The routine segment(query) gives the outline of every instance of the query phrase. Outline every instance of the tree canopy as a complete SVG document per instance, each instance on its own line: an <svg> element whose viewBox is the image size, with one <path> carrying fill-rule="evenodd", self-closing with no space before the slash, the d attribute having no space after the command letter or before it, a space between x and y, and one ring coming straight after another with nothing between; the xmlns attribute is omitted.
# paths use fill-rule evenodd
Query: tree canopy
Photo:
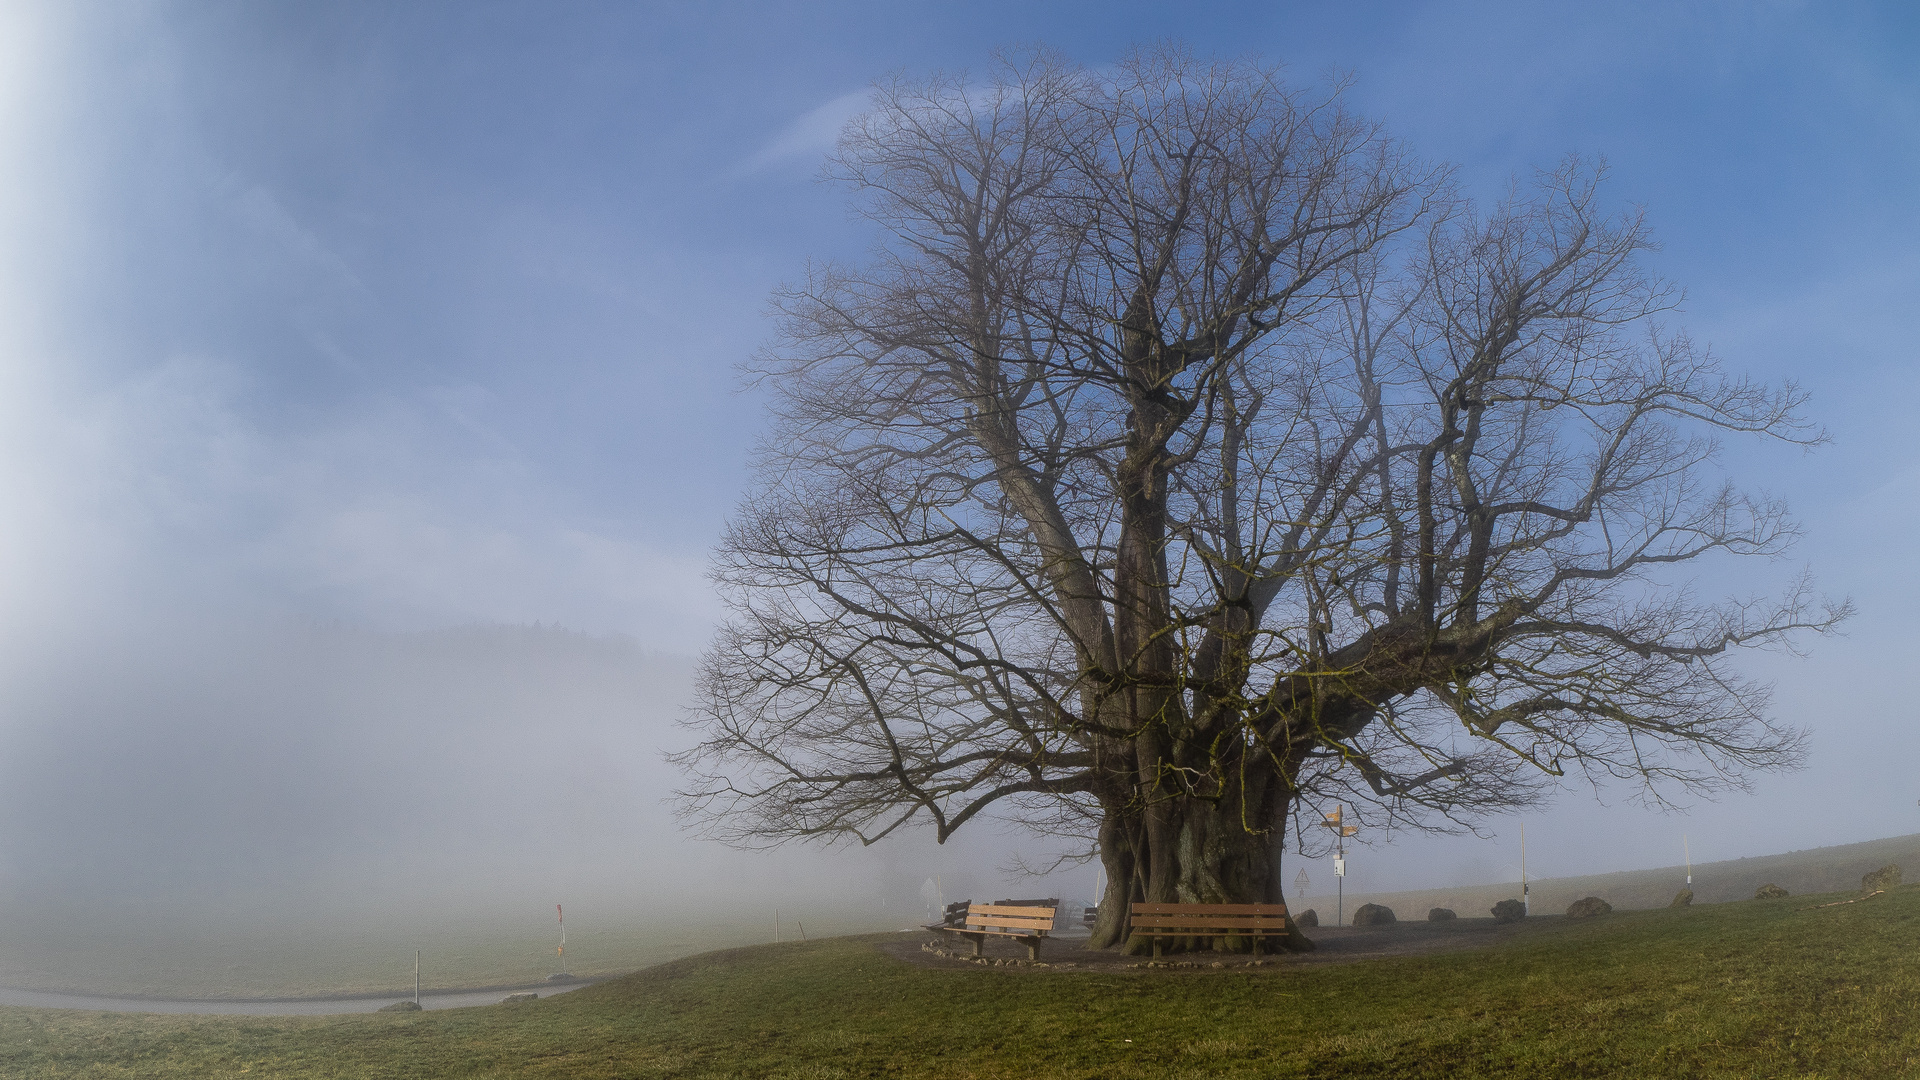
<svg viewBox="0 0 1920 1080"><path fill-rule="evenodd" d="M776 297L781 333L754 365L777 401L757 480L719 547L714 571L733 612L706 655L686 808L717 835L739 842L878 838L919 822L943 838L983 813L1091 842L1110 880L1095 944L1121 940L1127 901L1241 902L1280 899L1279 857L1302 810L1336 800L1406 823L1446 822L1524 803L1561 774L1630 778L1654 791L1714 787L1796 760L1800 733L1769 718L1766 688L1735 671L1728 651L1829 627L1847 613L1798 580L1769 600L1703 601L1674 570L1705 555L1776 556L1796 533L1784 506L1726 483L1714 461L1721 432L1811 443L1798 390L1735 378L1665 318L1678 294L1639 265L1650 235L1639 212L1608 210L1602 169L1571 159L1483 209L1332 93L1297 87L1255 61L1200 59L1170 46L1095 73L1041 52L1007 60L990 80L891 81L844 133L830 168L883 239L862 265L822 265Z"/></svg>

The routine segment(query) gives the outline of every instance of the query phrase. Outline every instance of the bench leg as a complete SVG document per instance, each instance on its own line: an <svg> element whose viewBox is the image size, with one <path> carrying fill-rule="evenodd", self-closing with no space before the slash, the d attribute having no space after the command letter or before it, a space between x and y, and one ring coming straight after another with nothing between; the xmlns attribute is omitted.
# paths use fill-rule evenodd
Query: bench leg
<svg viewBox="0 0 1920 1080"><path fill-rule="evenodd" d="M1251 953L1256 958L1261 957L1262 945L1262 938L1256 934L1252 939Z"/></svg>
<svg viewBox="0 0 1920 1080"><path fill-rule="evenodd" d="M1157 960L1162 957L1162 938L1156 935L1152 939L1152 957Z"/></svg>

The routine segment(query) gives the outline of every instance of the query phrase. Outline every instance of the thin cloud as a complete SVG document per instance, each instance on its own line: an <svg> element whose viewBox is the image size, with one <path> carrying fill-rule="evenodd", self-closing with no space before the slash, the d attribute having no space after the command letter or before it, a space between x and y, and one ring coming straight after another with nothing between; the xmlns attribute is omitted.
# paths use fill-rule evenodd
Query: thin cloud
<svg viewBox="0 0 1920 1080"><path fill-rule="evenodd" d="M359 293L365 294L369 291L352 269L313 232L300 223L276 196L264 188L256 185L249 187L238 196L236 206L240 217L253 229L301 262L318 267Z"/></svg>
<svg viewBox="0 0 1920 1080"><path fill-rule="evenodd" d="M871 91L864 89L837 97L797 118L734 170L733 176L744 176L795 158L819 156L834 148L841 132L849 121L871 108Z"/></svg>

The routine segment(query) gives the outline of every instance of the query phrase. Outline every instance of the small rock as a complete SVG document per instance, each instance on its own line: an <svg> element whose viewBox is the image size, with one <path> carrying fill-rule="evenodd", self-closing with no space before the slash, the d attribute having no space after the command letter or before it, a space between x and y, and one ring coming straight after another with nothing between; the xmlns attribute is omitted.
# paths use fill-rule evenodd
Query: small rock
<svg viewBox="0 0 1920 1080"><path fill-rule="evenodd" d="M1890 890L1900 885L1902 874L1901 868L1895 864L1888 864L1863 876L1862 881L1862 893L1868 893Z"/></svg>
<svg viewBox="0 0 1920 1080"><path fill-rule="evenodd" d="M1397 921L1393 911L1384 905L1370 903L1361 906L1356 910L1351 923L1354 927L1393 924Z"/></svg>
<svg viewBox="0 0 1920 1080"><path fill-rule="evenodd" d="M404 1012L421 1011L422 1006L413 1000L404 1000L381 1007L378 1012Z"/></svg>
<svg viewBox="0 0 1920 1080"><path fill-rule="evenodd" d="M1227 965L1222 961L1214 961L1210 966L1215 969L1224 969Z"/></svg>
<svg viewBox="0 0 1920 1080"><path fill-rule="evenodd" d="M1510 898L1497 903L1492 907L1491 912L1497 923L1509 923L1518 921L1526 915L1526 905L1520 900Z"/></svg>
<svg viewBox="0 0 1920 1080"><path fill-rule="evenodd" d="M1310 908L1295 918L1296 925L1303 927L1317 927L1319 924L1319 920L1316 910Z"/></svg>
<svg viewBox="0 0 1920 1080"><path fill-rule="evenodd" d="M1754 899L1776 899L1785 898L1790 895L1788 891L1771 882L1757 890L1754 895Z"/></svg>
<svg viewBox="0 0 1920 1080"><path fill-rule="evenodd" d="M1611 905L1599 897L1589 896L1574 902L1566 911L1566 918L1588 918L1607 914L1612 911Z"/></svg>
<svg viewBox="0 0 1920 1080"><path fill-rule="evenodd" d="M1439 922L1452 921L1458 918L1457 913L1451 909L1435 907L1428 912L1428 922Z"/></svg>
<svg viewBox="0 0 1920 1080"><path fill-rule="evenodd" d="M510 1004L533 1001L538 999L537 993L527 992L510 994L504 997L501 1002L503 1004Z"/></svg>
<svg viewBox="0 0 1920 1080"><path fill-rule="evenodd" d="M1678 892L1669 906L1673 908L1677 908L1690 906L1693 902L1694 898L1694 893L1689 887Z"/></svg>

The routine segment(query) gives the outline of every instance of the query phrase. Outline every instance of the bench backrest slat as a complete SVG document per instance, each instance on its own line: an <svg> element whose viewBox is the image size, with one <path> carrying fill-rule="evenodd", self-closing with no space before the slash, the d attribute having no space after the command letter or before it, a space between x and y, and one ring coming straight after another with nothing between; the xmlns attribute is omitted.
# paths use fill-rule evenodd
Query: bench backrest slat
<svg viewBox="0 0 1920 1080"><path fill-rule="evenodd" d="M1000 926L1014 928L1044 930L1051 929L1052 924L1050 920L1019 919L994 916L969 915L967 921L968 926L981 925Z"/></svg>
<svg viewBox="0 0 1920 1080"><path fill-rule="evenodd" d="M1160 924L1183 921L1188 922L1217 922L1280 923L1286 921L1287 916L1278 914L1260 914L1226 915L1178 913L1160 914L1150 914L1138 913L1133 916L1133 921L1137 924L1149 919Z"/></svg>
<svg viewBox="0 0 1920 1080"><path fill-rule="evenodd" d="M1137 930L1155 929L1182 930L1194 933L1217 931L1271 931L1281 933L1290 933L1286 922L1281 919L1251 919L1215 916L1186 917L1178 916L1141 916L1132 920L1132 927Z"/></svg>
<svg viewBox="0 0 1920 1080"><path fill-rule="evenodd" d="M984 914L975 912L967 915L967 921L971 923L990 922L998 924L1044 928L1050 928L1052 924L1051 918L1022 916L1009 916L994 914Z"/></svg>
<svg viewBox="0 0 1920 1080"><path fill-rule="evenodd" d="M1287 908L1284 903L1231 905L1223 904L1209 905L1193 904L1135 903L1131 905L1131 914L1206 915L1265 915L1286 916Z"/></svg>
<svg viewBox="0 0 1920 1080"><path fill-rule="evenodd" d="M1216 936L1223 933L1250 933L1256 936L1287 934L1287 907L1283 904L1206 905L1193 904L1136 903L1130 906L1130 925L1136 931L1161 936Z"/></svg>
<svg viewBox="0 0 1920 1080"><path fill-rule="evenodd" d="M982 915L1010 916L1052 919L1055 915L1057 909L1049 907L1037 907L973 904L968 911L969 916Z"/></svg>
<svg viewBox="0 0 1920 1080"><path fill-rule="evenodd" d="M969 928L1008 930L1041 933L1052 929L1056 912L1055 908L973 904L969 907L965 922Z"/></svg>

